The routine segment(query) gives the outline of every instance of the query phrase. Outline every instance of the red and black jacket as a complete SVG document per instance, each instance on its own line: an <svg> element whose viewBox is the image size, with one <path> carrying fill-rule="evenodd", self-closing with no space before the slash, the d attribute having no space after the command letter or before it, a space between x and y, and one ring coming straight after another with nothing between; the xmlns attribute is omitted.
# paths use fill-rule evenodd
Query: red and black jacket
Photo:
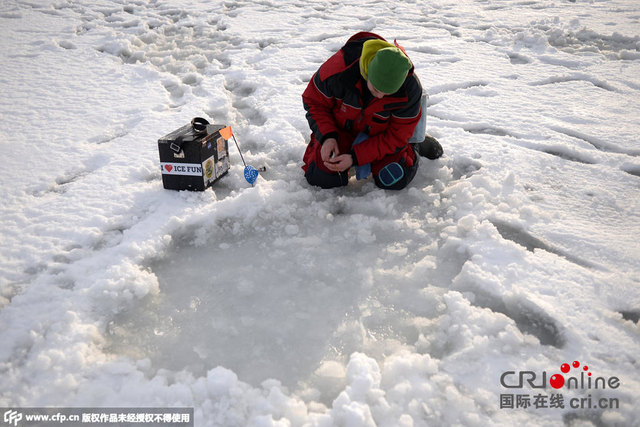
<svg viewBox="0 0 640 427"><path fill-rule="evenodd" d="M321 143L329 137L337 138L342 152L345 146L350 147L356 165L370 163L395 153L409 149L408 141L421 117L421 102L422 88L412 66L404 83L397 92L379 99L372 96L367 88L367 82L361 75L359 62L364 42L371 39L384 39L376 34L365 32L360 32L351 37L343 47L323 64L310 81L302 96L307 119L313 133L311 137ZM351 148L351 144L359 132L365 132L371 137L367 140Z"/></svg>

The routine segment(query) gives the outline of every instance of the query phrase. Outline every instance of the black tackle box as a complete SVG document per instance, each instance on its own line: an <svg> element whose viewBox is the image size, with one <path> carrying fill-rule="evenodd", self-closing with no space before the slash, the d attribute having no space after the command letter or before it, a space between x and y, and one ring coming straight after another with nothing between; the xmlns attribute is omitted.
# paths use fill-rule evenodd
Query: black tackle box
<svg viewBox="0 0 640 427"><path fill-rule="evenodd" d="M232 134L230 126L211 124L203 118L194 118L192 122L181 127L158 140L158 145L163 185L165 189L199 191L203 191L214 183L227 173L230 167L228 141Z"/></svg>

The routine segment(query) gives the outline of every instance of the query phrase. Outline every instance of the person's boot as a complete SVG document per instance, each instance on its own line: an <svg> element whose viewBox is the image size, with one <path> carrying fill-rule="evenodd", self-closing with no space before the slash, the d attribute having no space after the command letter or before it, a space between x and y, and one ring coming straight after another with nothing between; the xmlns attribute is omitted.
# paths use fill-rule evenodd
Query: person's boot
<svg viewBox="0 0 640 427"><path fill-rule="evenodd" d="M425 157L432 160L439 158L443 155L443 149L440 143L432 136L426 135L424 140L420 143L416 143L420 156Z"/></svg>

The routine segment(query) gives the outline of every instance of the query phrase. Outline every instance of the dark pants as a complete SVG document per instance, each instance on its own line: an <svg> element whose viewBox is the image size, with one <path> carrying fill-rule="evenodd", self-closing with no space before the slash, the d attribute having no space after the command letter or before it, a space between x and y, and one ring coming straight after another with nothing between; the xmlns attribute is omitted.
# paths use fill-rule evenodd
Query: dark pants
<svg viewBox="0 0 640 427"><path fill-rule="evenodd" d="M372 163L371 168L375 184L380 188L390 190L399 190L403 189L412 181L416 174L419 164L419 157L412 144L408 144L404 150L393 154ZM304 156L305 165L303 167L307 181L312 185L326 189L348 185L348 171L337 173L329 170L325 167L320 154L321 145L312 137ZM392 162L396 162L403 168L404 174L400 180L390 186L385 186L378 177L379 171Z"/></svg>

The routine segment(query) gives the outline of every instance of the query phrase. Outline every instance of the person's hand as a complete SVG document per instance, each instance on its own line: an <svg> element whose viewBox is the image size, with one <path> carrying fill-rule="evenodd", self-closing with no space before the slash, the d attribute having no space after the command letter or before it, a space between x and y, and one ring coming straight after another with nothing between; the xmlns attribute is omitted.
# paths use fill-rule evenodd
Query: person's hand
<svg viewBox="0 0 640 427"><path fill-rule="evenodd" d="M332 171L337 172L342 172L349 169L353 164L353 158L351 154L345 154L334 157L327 162L324 163L327 168Z"/></svg>
<svg viewBox="0 0 640 427"><path fill-rule="evenodd" d="M335 138L328 138L323 142L321 149L321 157L324 163L330 162L334 158L340 154L337 141Z"/></svg>

